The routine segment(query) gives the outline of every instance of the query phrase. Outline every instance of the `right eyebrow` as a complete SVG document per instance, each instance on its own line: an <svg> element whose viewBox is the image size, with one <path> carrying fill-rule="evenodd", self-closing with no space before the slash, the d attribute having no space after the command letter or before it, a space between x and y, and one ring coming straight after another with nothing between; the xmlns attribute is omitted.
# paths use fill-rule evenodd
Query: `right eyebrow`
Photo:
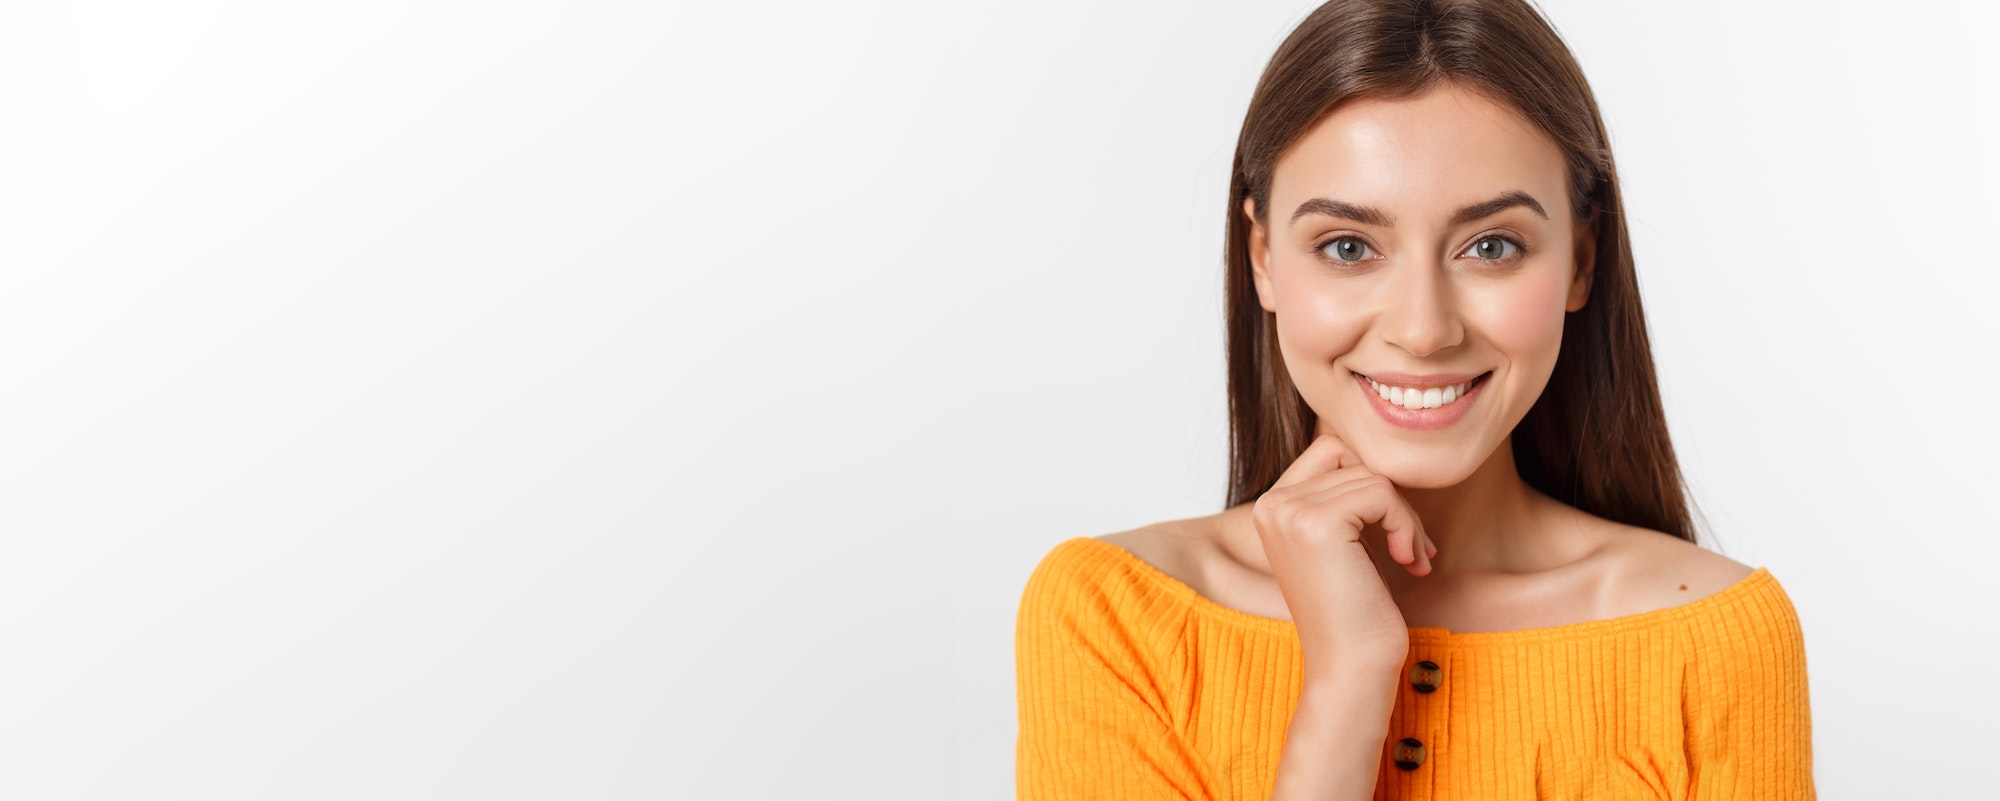
<svg viewBox="0 0 2000 801"><path fill-rule="evenodd" d="M1301 204L1291 216L1288 227L1295 227L1299 219L1308 215L1315 214L1345 219L1362 224L1383 227L1393 227L1393 219L1378 209L1329 198L1312 198ZM1520 190L1510 190L1492 199L1468 205L1455 212L1448 223L1454 227L1490 216L1506 209L1518 206L1529 208L1547 221L1548 216L1543 207L1535 198Z"/></svg>

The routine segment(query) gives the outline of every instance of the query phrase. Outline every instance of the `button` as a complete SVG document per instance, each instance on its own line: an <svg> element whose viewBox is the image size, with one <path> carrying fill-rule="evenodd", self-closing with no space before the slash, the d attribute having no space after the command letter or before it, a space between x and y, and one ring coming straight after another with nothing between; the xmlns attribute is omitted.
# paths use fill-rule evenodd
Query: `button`
<svg viewBox="0 0 2000 801"><path fill-rule="evenodd" d="M1441 669L1435 662L1424 660L1416 663L1410 674L1411 685L1417 692L1428 694L1434 692L1442 680Z"/></svg>
<svg viewBox="0 0 2000 801"><path fill-rule="evenodd" d="M1393 753L1392 757L1397 767L1406 771L1415 769L1421 765L1425 756L1425 752L1423 744L1415 738L1405 737L1399 741Z"/></svg>

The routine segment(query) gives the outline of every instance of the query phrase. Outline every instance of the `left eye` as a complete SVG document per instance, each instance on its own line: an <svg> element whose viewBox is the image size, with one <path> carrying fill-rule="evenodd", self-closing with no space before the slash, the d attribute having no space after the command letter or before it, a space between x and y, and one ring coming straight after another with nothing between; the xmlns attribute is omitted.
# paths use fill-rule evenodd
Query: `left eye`
<svg viewBox="0 0 2000 801"><path fill-rule="evenodd" d="M1522 250L1521 245L1506 237L1498 235L1489 235L1475 242L1470 252L1479 257L1497 261L1509 258ZM1507 246L1512 246L1513 251L1506 251Z"/></svg>

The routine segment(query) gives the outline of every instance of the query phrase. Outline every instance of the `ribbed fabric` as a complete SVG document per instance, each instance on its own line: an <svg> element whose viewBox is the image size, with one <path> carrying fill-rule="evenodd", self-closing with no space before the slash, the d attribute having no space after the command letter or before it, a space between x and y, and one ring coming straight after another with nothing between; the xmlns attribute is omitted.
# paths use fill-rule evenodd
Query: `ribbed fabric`
<svg viewBox="0 0 2000 801"><path fill-rule="evenodd" d="M1375 799L1697 799L1815 799L1806 663L1801 627L1789 598L1767 568L1762 568L1718 593L1673 607L1606 620L1505 632L1451 632L1443 628L1413 627L1376 783ZM1016 774L1019 799L1269 799L1285 734L1302 688L1302 659L1295 624L1224 607L1111 542L1080 536L1057 544L1032 572L1020 602L1016 642L1019 725ZM1392 761L1406 736L1422 743L1423 760L1409 771ZM1430 694L1417 691L1411 678L1419 660L1435 663Z"/></svg>

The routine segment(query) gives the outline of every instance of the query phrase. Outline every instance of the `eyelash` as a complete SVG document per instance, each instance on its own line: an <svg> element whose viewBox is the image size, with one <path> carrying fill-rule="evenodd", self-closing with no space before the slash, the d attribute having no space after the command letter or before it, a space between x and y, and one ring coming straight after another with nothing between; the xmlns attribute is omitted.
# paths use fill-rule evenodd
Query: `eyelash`
<svg viewBox="0 0 2000 801"><path fill-rule="evenodd" d="M1321 261L1336 266L1336 269L1349 270L1354 268L1345 265L1355 265L1367 260L1348 261L1331 257L1323 253L1326 247L1343 240L1353 239L1361 242L1360 237L1350 234L1341 234L1321 241L1313 247L1311 253ZM1500 259L1477 259L1491 263L1516 262L1527 257L1531 252L1527 245L1517 237L1507 234L1495 232L1485 234L1474 240L1473 244L1489 239L1499 239L1514 245L1517 251L1512 257ZM1367 245L1372 250L1373 245Z"/></svg>

